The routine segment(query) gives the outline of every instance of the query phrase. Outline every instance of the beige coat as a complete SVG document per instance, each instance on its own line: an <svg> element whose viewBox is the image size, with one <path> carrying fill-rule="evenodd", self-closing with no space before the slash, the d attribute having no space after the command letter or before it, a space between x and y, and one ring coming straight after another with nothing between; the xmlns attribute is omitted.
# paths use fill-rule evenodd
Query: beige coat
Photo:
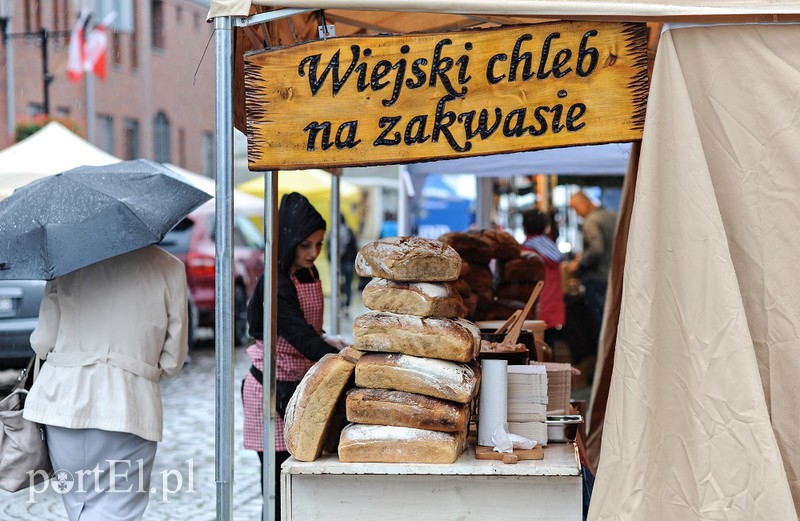
<svg viewBox="0 0 800 521"><path fill-rule="evenodd" d="M90 428L131 433L152 441L160 441L162 434L162 407L159 382L162 375L173 376L182 368L187 352L187 289L184 265L181 261L154 245L83 268L47 283L38 325L31 337L31 344L36 353L46 361L26 401L24 417L39 423L69 428Z"/></svg>

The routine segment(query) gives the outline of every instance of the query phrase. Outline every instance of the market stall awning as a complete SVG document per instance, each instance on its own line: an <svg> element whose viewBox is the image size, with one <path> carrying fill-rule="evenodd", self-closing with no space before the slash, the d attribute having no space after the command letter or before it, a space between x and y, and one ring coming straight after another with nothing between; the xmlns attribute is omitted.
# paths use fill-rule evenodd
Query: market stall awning
<svg viewBox="0 0 800 521"><path fill-rule="evenodd" d="M551 175L590 176L605 176L624 175L627 170L631 147L630 143L560 148L491 156L483 156L459 159L419 163L408 165L408 170L411 175L446 174L469 174L481 177L500 177L542 174Z"/></svg>
<svg viewBox="0 0 800 521"><path fill-rule="evenodd" d="M621 0L601 2L587 2L583 0L494 0L490 2L483 0L465 0L456 2L448 0L421 1L417 0L384 0L377 2L357 0L212 0L209 18L221 16L243 16L249 13L251 5L357 11L349 16L354 24L380 23L380 18L369 15L380 9L382 16L390 12L422 12L479 15L523 15L552 18L575 19L590 17L598 19L677 20L783 21L800 17L800 2L792 1L777 2L773 0L674 0L667 2L660 0ZM414 18L424 18L415 14Z"/></svg>

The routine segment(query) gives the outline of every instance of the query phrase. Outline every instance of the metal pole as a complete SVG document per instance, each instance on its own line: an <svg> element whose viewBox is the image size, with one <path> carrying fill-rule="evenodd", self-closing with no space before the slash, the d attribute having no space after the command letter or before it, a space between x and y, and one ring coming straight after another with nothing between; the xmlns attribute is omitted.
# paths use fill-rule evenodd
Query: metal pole
<svg viewBox="0 0 800 521"><path fill-rule="evenodd" d="M5 51L6 78L7 124L10 141L14 139L16 129L15 106L14 70L13 47L9 34L12 28L11 18L2 19L3 25L3 40Z"/></svg>
<svg viewBox="0 0 800 521"><path fill-rule="evenodd" d="M491 224L491 215L494 204L493 197L493 179L489 177L477 177L476 181L477 183L476 220L476 226L481 229L489 228Z"/></svg>
<svg viewBox="0 0 800 521"><path fill-rule="evenodd" d="M94 89L95 85L93 72L89 71L85 73L85 85L86 107L86 119L87 139L91 144L96 144L96 131Z"/></svg>
<svg viewBox="0 0 800 521"><path fill-rule="evenodd" d="M47 28L43 27L40 30L40 34L42 54L42 64L43 72L42 70L43 88L43 106L44 114L49 117L50 113L50 106L49 85L53 79L49 72L48 61L48 32Z"/></svg>
<svg viewBox="0 0 800 521"><path fill-rule="evenodd" d="M410 190L408 185L410 177L406 166L401 165L399 169L398 180L398 198L397 213L398 235L405 236L410 234L409 197Z"/></svg>
<svg viewBox="0 0 800 521"><path fill-rule="evenodd" d="M233 316L232 234L233 218L232 210L233 194L233 106L232 101L233 41L231 17L214 18L215 30L216 91L215 103L216 146L216 211L215 220L216 240L215 286L216 296L215 327L216 373L216 425L215 440L216 520L229 521L233 518L233 477L234 473L233 440L234 435L233 416L234 407L233 398L234 351Z"/></svg>
<svg viewBox="0 0 800 521"><path fill-rule="evenodd" d="M263 477L264 488L263 492L264 504L262 515L264 521L280 521L274 519L276 494L277 487L275 470L275 424L276 420L275 397L276 382L275 363L276 352L274 348L277 337L277 272L278 254L277 246L278 224L277 214L278 172L272 171L265 174L264 223L265 241L264 304L263 332L264 346L263 417L269 420L264 422L263 441L264 456Z"/></svg>
<svg viewBox="0 0 800 521"><path fill-rule="evenodd" d="M339 326L340 278L341 267L340 266L340 214L340 180L338 175L332 175L331 184L331 213L330 244L331 292L331 335L339 335Z"/></svg>

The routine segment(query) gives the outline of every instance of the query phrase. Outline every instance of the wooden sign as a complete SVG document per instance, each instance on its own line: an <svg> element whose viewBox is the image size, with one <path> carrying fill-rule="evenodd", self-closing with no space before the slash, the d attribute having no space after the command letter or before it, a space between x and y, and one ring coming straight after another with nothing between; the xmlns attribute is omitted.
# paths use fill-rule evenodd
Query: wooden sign
<svg viewBox="0 0 800 521"><path fill-rule="evenodd" d="M245 56L245 78L249 168L253 170L393 164L589 144L632 141L641 138L648 90L645 24L628 23L562 22L448 33L334 38Z"/></svg>

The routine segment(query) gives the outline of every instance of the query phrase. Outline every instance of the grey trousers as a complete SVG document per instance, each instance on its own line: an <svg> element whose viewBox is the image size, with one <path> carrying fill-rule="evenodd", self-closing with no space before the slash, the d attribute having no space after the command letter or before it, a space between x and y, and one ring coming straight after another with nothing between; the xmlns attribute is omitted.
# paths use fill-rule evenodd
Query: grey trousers
<svg viewBox="0 0 800 521"><path fill-rule="evenodd" d="M91 429L75 429L47 426L46 433L49 452L55 474L51 486L61 494L70 521L137 521L141 519L148 503L150 488L150 480L157 444L132 434Z"/></svg>

